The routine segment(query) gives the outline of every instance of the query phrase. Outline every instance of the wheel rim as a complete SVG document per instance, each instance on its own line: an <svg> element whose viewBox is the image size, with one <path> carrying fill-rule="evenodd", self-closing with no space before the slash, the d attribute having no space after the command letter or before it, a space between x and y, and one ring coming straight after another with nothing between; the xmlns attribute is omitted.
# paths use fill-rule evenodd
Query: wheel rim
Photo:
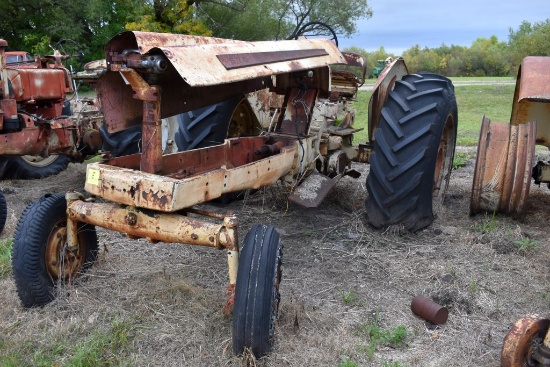
<svg viewBox="0 0 550 367"><path fill-rule="evenodd" d="M521 217L524 211L529 192L531 181L531 171L533 164L536 133L536 124L532 122L518 125L511 125L507 123L492 123L489 119L483 118L479 141L472 190L470 208L471 214L476 214L481 211L498 212L503 212L516 217Z"/></svg>
<svg viewBox="0 0 550 367"><path fill-rule="evenodd" d="M449 183L453 160L456 141L457 126L453 114L449 114L445 122L438 148L434 174L434 183L433 194L434 202L439 204L442 203Z"/></svg>
<svg viewBox="0 0 550 367"><path fill-rule="evenodd" d="M84 247L82 238L78 238L78 247L76 251L70 250L67 246L67 236L66 219L57 221L50 233L46 244L45 257L46 270L54 282L58 280L68 281L76 276L82 267L84 260Z"/></svg>
<svg viewBox="0 0 550 367"><path fill-rule="evenodd" d="M39 156L25 155L20 157L24 160L24 161L30 165L37 167L45 167L50 165L58 159L60 157L57 155L51 155L45 158Z"/></svg>
<svg viewBox="0 0 550 367"><path fill-rule="evenodd" d="M228 128L227 134L227 138L239 137L244 136L256 136L260 134L262 130L261 126L251 108L244 98L235 108L231 115L231 119Z"/></svg>
<svg viewBox="0 0 550 367"><path fill-rule="evenodd" d="M537 315L528 316L516 321L504 339L503 347L501 355L501 367L526 367L539 365L532 359L532 355L541 344L550 324L550 320L541 317Z"/></svg>

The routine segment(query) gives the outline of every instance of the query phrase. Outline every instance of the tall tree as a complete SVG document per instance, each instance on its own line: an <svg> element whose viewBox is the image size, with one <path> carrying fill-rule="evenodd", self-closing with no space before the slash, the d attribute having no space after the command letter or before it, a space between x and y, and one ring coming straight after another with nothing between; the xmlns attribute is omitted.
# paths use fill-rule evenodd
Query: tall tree
<svg viewBox="0 0 550 367"><path fill-rule="evenodd" d="M298 32L306 23L319 22L327 24L339 35L348 36L356 32L356 24L359 19L370 18L373 12L368 5L367 0L341 0L336 4L331 0L243 0L239 1L223 0L204 0L202 1L193 1L198 10L197 15L204 19L213 32L214 36L247 40L262 40L294 38ZM230 6L238 3L240 7Z"/></svg>
<svg viewBox="0 0 550 367"><path fill-rule="evenodd" d="M136 8L133 2L139 2L135 0L1 0L0 5L0 11L3 15L0 19L0 36L8 41L10 48L28 51L33 53L48 54L53 52L52 48L61 40L70 40L78 44L85 54L86 61L103 57L103 46L110 37L123 30L128 18L130 9Z"/></svg>
<svg viewBox="0 0 550 367"><path fill-rule="evenodd" d="M527 21L522 22L522 23L517 30L509 29L509 42L512 55L513 63L517 67L523 58L530 55L535 56L550 56L550 18L542 22L538 22L533 24Z"/></svg>
<svg viewBox="0 0 550 367"><path fill-rule="evenodd" d="M211 32L202 20L195 17L192 5L186 0L148 0L137 6L134 12L136 20L127 23L125 27L128 30L134 30L158 32L171 33L182 33L196 35L210 35Z"/></svg>

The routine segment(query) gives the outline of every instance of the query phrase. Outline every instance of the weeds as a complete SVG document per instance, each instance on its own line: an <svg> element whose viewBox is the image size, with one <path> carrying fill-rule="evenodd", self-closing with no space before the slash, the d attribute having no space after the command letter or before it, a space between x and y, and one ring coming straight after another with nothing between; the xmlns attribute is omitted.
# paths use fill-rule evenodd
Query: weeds
<svg viewBox="0 0 550 367"><path fill-rule="evenodd" d="M407 337L408 333L405 326L401 325L388 330L381 328L378 323L378 315L376 315L374 322L369 322L361 326L362 332L366 335L369 340L369 344L367 348L367 354L369 358L373 357L375 352L380 344L387 344L391 346L400 348L404 346L404 339Z"/></svg>
<svg viewBox="0 0 550 367"><path fill-rule="evenodd" d="M0 279L7 277L11 274L11 254L13 241L12 237L7 239L0 242Z"/></svg>
<svg viewBox="0 0 550 367"><path fill-rule="evenodd" d="M470 153L466 152L457 151L454 156L452 166L452 170L457 170L457 169L465 166L467 162L471 157Z"/></svg>
<svg viewBox="0 0 550 367"><path fill-rule="evenodd" d="M35 342L30 340L11 344L8 339L0 340L0 366L13 367L25 365L42 366L55 366L59 365L75 367L86 366L120 366L129 365L127 354L131 346L131 335L132 323L116 322L111 322L111 327L105 331L95 331L87 336L84 340L69 340L65 337L57 340L51 340L49 344L37 346Z"/></svg>
<svg viewBox="0 0 550 367"><path fill-rule="evenodd" d="M537 240L532 240L528 237L524 237L526 238L523 240L515 240L514 243L518 245L518 250L516 250L520 253L526 253L534 250L537 249L537 244L540 242Z"/></svg>
<svg viewBox="0 0 550 367"><path fill-rule="evenodd" d="M477 292L478 288L477 281L475 278L471 278L470 282L469 291L472 296L474 296Z"/></svg>
<svg viewBox="0 0 550 367"><path fill-rule="evenodd" d="M497 222L495 218L496 213L494 211L489 219L486 212L486 216L484 220L479 226L480 231L483 233L493 232L497 227Z"/></svg>
<svg viewBox="0 0 550 367"><path fill-rule="evenodd" d="M383 365L383 367L399 367L401 366L399 362L391 362L385 361Z"/></svg>
<svg viewBox="0 0 550 367"><path fill-rule="evenodd" d="M345 302L343 303L349 304L355 301L355 295L351 292L353 291L345 291L341 290L340 292L342 299Z"/></svg>
<svg viewBox="0 0 550 367"><path fill-rule="evenodd" d="M357 367L358 365L359 364L350 360L346 357L342 357L342 359L340 363L339 362L338 367Z"/></svg>

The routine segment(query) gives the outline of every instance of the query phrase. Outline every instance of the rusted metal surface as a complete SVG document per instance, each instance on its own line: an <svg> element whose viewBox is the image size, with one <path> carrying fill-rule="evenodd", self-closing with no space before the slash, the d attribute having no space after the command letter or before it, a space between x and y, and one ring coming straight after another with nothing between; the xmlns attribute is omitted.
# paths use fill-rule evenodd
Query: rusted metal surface
<svg viewBox="0 0 550 367"><path fill-rule="evenodd" d="M137 52L145 53L149 52L152 48L161 47L168 47L189 46L225 43L233 42L234 43L240 43L241 41L224 39L212 37L195 36L178 34L160 33L133 31L135 32L123 32L112 38L106 46L106 54L108 63L112 61L112 56L116 55L128 50L133 50Z"/></svg>
<svg viewBox="0 0 550 367"><path fill-rule="evenodd" d="M397 58L381 72L374 86L373 92L369 101L368 116L368 129L369 127L368 136L369 142L374 142L374 132L376 129L381 115L381 111L388 97L389 93L393 88L396 81L401 79L403 76L408 74L408 70L403 59L401 58Z"/></svg>
<svg viewBox="0 0 550 367"><path fill-rule="evenodd" d="M178 35L162 35L150 33L127 32L114 38L106 47L106 53L109 69L98 81L98 92L102 100L108 131L112 133L140 123L141 106L133 100L132 91L118 72L124 69L128 64L139 65L152 57L164 58L167 64L166 70L155 74L154 80L147 77L149 83L160 86L163 101L162 118L203 107L237 95L263 89L272 85L271 76L322 68L326 68L328 64L345 63L345 59L332 42L325 40L276 41L256 42L222 42L218 39L200 38ZM244 54L270 54L311 52L313 50L322 50L323 56L313 56L285 61L275 61L227 70L218 58L242 58ZM317 87L327 93L330 83L323 71L315 72L315 78L318 82ZM277 82L284 88L286 81L282 80ZM149 72L146 68L141 70L145 73Z"/></svg>
<svg viewBox="0 0 550 367"><path fill-rule="evenodd" d="M69 123L59 128L52 129L37 127L27 128L21 131L12 133L0 134L0 155L40 155L44 156L55 153L70 153L74 148L74 142L76 139L70 127L74 126L71 120Z"/></svg>
<svg viewBox="0 0 550 367"><path fill-rule="evenodd" d="M287 104L286 105L280 122L275 131L277 132L296 136L297 135L305 136L308 132L311 120L311 116L317 96L317 90L313 89L299 90L301 89L293 89L286 99Z"/></svg>
<svg viewBox="0 0 550 367"><path fill-rule="evenodd" d="M357 153L355 157L354 156L353 161L364 163L368 163L370 158L371 153L373 148L371 144L359 144L357 148Z"/></svg>
<svg viewBox="0 0 550 367"><path fill-rule="evenodd" d="M445 307L438 304L432 300L426 297L422 296L416 296L411 303L411 311L418 316L426 320L435 325L439 325L443 324L447 321L448 315L448 309Z"/></svg>
<svg viewBox="0 0 550 367"><path fill-rule="evenodd" d="M72 92L72 86L67 82L71 82L67 71L63 69L7 69L7 74L11 82L13 90L13 97L20 102L27 102L45 100L63 99L67 93Z"/></svg>
<svg viewBox="0 0 550 367"><path fill-rule="evenodd" d="M550 83L548 83L548 72L550 69L550 57L540 57L530 56L523 59L519 70L514 97L511 118L511 124L516 125L523 124L529 121L537 121L537 130L536 143L550 147Z"/></svg>
<svg viewBox="0 0 550 367"><path fill-rule="evenodd" d="M342 52L342 53L346 60L347 65L352 68L357 68L360 70L360 74L355 73L358 83L358 87L362 86L365 82L367 69L366 60L363 56L354 53L346 52Z"/></svg>
<svg viewBox="0 0 550 367"><path fill-rule="evenodd" d="M70 219L91 224L118 231L137 238L146 238L151 241L158 241L189 244L221 248L229 247L234 250L237 241L235 227L229 229L222 223L214 223L200 219L177 214L158 213L144 212L138 208L121 206L115 203L94 203L77 200L68 204L67 212Z"/></svg>
<svg viewBox="0 0 550 367"><path fill-rule="evenodd" d="M94 154L101 145L101 139L98 130L102 122L98 109L91 109L81 103L77 108L72 107L76 114L72 116L64 116L67 93L73 92L72 80L69 71L61 65L60 60L66 57L56 52L51 58L42 58L36 57L36 62L21 64L17 63L6 67L3 60L0 71L2 79L2 97L0 101L0 131L0 155L39 155L46 158L49 154L61 153L80 159L88 155ZM4 61L4 50L0 46L0 56ZM55 60L55 64L50 64L51 60Z"/></svg>
<svg viewBox="0 0 550 367"><path fill-rule="evenodd" d="M163 156L165 175L170 173L182 179L161 176L123 168L95 163L88 165L85 189L89 192L109 200L128 205L168 212L179 210L220 197L224 193L250 189L255 189L272 184L289 172L293 166L298 148L295 143L283 147L280 153L266 158L255 160L254 151L260 148L265 139L260 138L244 138L227 140L224 144L212 147ZM134 155L134 165L136 157L139 161L139 155Z"/></svg>
<svg viewBox="0 0 550 367"><path fill-rule="evenodd" d="M289 197L289 201L293 202L304 207L309 208L318 207L331 190L337 183L337 179L330 178L324 175L314 172L307 177L294 191Z"/></svg>
<svg viewBox="0 0 550 367"><path fill-rule="evenodd" d="M285 51L276 51L256 52L233 54L229 54L217 55L217 57L224 67L228 70L254 66L285 61L290 61L321 56L326 56L329 54L323 49L309 49L307 50Z"/></svg>
<svg viewBox="0 0 550 367"><path fill-rule="evenodd" d="M533 359L533 355L541 344L550 324L550 320L537 315L526 316L515 322L511 329L505 337L501 354L501 367L513 367L536 366L540 365Z"/></svg>
<svg viewBox="0 0 550 367"><path fill-rule="evenodd" d="M456 143L457 127L458 121L455 120L455 114L449 114L446 119L440 139L435 163L433 191L433 202L436 204L443 204L444 197L450 181Z"/></svg>
<svg viewBox="0 0 550 367"><path fill-rule="evenodd" d="M481 211L498 212L504 212L516 217L522 217L529 192L535 145L536 126L534 122L517 125L511 125L507 123L493 123L484 116L482 124L479 141L471 196L470 209L471 214L475 214Z"/></svg>

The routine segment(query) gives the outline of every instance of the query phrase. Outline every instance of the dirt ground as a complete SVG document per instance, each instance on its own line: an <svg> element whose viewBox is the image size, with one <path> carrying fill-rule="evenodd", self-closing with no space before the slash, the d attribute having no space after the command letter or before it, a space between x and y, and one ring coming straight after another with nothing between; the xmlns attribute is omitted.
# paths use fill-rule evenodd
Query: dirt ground
<svg viewBox="0 0 550 367"><path fill-rule="evenodd" d="M284 263L280 311L273 353L256 362L258 366L352 366L351 361L360 366L499 366L503 339L513 322L527 314L549 314L550 241L547 231L550 220L550 191L545 187L532 186L525 220L521 222L499 215L469 216L469 204L474 160L453 173L445 204L430 227L415 233L401 233L395 230L374 230L364 222L365 179L369 166L356 166L364 174L357 180L345 177L320 208L307 210L286 202L281 188L274 186L251 195L245 200L222 206L207 205L207 209L237 213L241 224L239 234L241 240L253 223L271 224L278 229L284 244ZM101 252L99 261L76 286L69 289L54 302L40 309L25 310L20 306L12 279L0 280L0 332L14 343L32 343L38 348L62 334L77 344L92 330L106 330L115 320L132 324L128 357L131 366L240 366L246 363L231 353L231 319L222 314L227 282L227 268L225 252L206 248L132 240L114 232L98 229ZM82 190L85 174L83 165L71 164L68 170L57 176L35 181L1 181L0 186L8 202L8 222L1 239L12 237L19 215L29 202L48 192L63 192L71 188ZM445 324L436 327L411 313L411 300L418 295L428 296L449 309L449 318ZM381 330L389 331L403 325L408 333L402 346L385 343L373 343L365 330L376 322ZM515 240L537 245L527 251L521 251Z"/></svg>

